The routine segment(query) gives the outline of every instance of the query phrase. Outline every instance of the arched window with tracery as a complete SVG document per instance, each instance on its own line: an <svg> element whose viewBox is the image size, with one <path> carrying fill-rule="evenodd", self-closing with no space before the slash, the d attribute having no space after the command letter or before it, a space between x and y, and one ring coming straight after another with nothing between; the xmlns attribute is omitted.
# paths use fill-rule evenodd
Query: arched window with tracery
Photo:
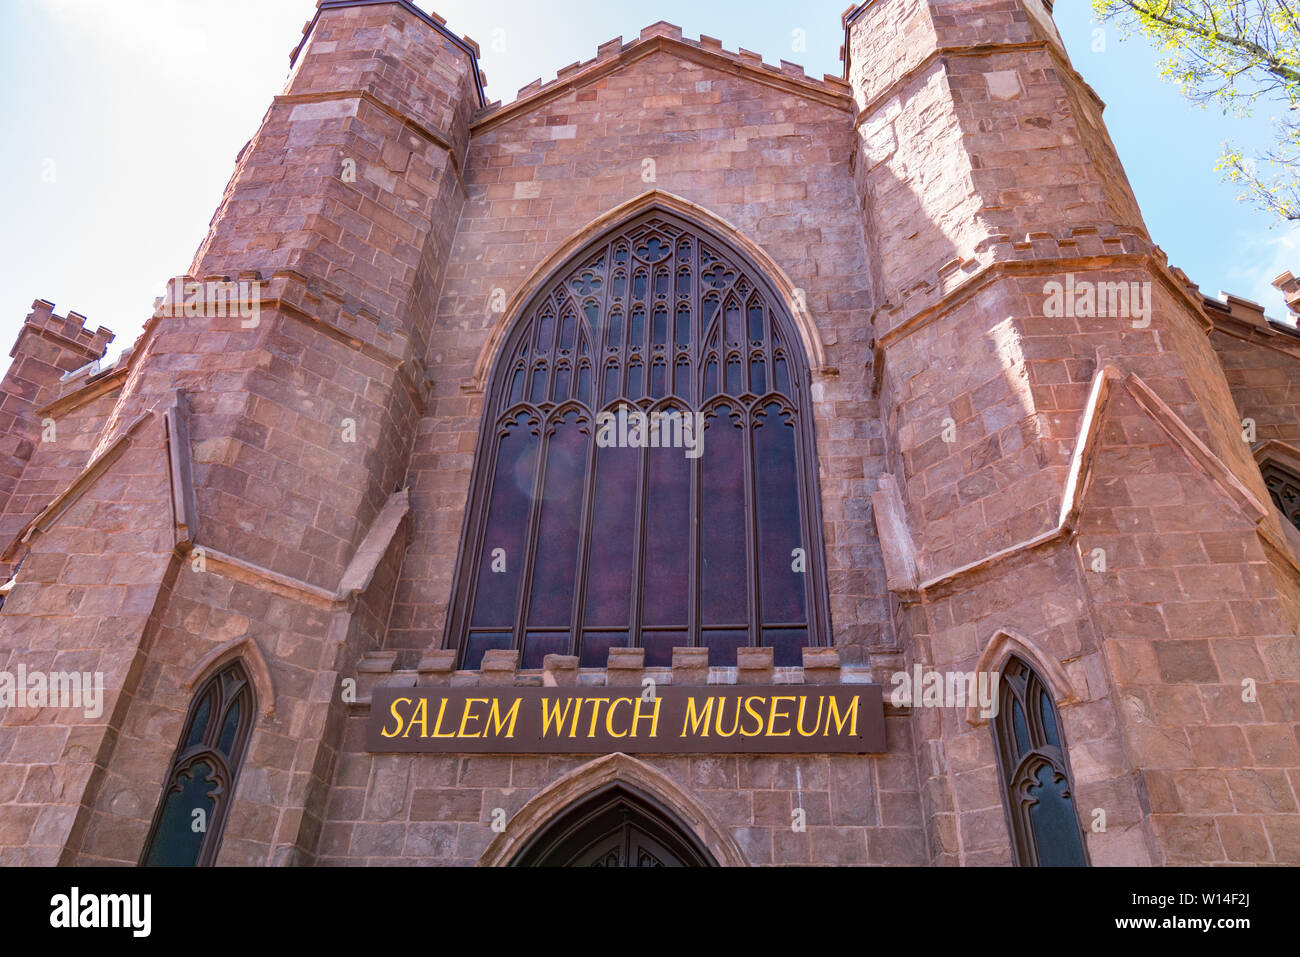
<svg viewBox="0 0 1300 957"><path fill-rule="evenodd" d="M1273 502L1289 522L1300 530L1300 476L1295 475L1291 470L1271 460L1265 460L1260 467L1267 489Z"/></svg>
<svg viewBox="0 0 1300 957"><path fill-rule="evenodd" d="M489 385L449 627L448 645L461 648L461 667L477 669L487 649L519 648L522 668L540 668L547 653L578 655L581 667L603 667L613 647L644 647L646 666L669 666L674 646L707 646L711 665L733 665L740 646L771 646L777 666L801 664L801 647L829 642L807 364L783 303L756 267L712 233L672 215L656 211L634 219L573 258L529 301L503 344Z"/></svg>
<svg viewBox="0 0 1300 957"><path fill-rule="evenodd" d="M247 672L241 662L236 659L205 681L193 698L141 859L142 866L208 866L215 861L225 820L254 719L255 695Z"/></svg>
<svg viewBox="0 0 1300 957"><path fill-rule="evenodd" d="M1012 656L1001 672L998 712L992 724L1007 811L1017 863L1022 866L1086 866L1087 860L1066 757L1063 731L1053 699L1039 675L1022 660Z"/></svg>

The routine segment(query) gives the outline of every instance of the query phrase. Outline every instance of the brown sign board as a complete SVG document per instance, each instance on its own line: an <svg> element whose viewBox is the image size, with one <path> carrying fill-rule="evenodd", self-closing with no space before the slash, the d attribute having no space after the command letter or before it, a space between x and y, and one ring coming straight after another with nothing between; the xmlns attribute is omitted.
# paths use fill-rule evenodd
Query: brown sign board
<svg viewBox="0 0 1300 957"><path fill-rule="evenodd" d="M366 732L366 750L378 753L401 752L525 754L630 753L880 753L886 750L883 699L880 685L777 685L760 687L733 686L634 688L594 687L462 687L383 687L374 689Z"/></svg>

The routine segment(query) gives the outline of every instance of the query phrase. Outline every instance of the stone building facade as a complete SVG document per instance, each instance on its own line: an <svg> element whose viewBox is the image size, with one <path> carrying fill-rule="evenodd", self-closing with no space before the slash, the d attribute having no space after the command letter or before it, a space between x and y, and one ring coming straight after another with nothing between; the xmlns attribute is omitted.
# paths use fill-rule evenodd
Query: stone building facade
<svg viewBox="0 0 1300 957"><path fill-rule="evenodd" d="M887 750L870 754L391 754L365 747L371 696L378 687L557 687L883 685L887 699L898 673L1028 673L1050 700L1030 723L1054 742L1054 772L1087 863L1151 865L1300 862L1300 538L1291 522L1300 486L1300 336L1245 300L1205 298L1152 241L1101 117L1103 104L1071 65L1043 0L870 0L845 13L844 76L818 78L660 22L524 88L512 104L485 103L476 45L404 0L322 0L294 55L292 76L241 155L189 278L256 290L256 317L161 308L114 367L97 367L113 335L34 302L0 389L1 669L103 674L102 711L9 705L0 721L0 860L13 865L147 862L196 776L179 765L200 737L219 791L201 798L213 824L179 852L215 864L505 864L526 861L584 806L619 795L658 840L704 863L934 865L1046 863L1044 834L1009 766L1016 736L976 707L886 704ZM808 436L807 648L750 643L713 660L696 633L669 654L615 646L603 662L555 652L531 662L518 632L469 661L458 598L470 574L494 397L510 371L512 332L604 242L639 223L674 223L751 277L783 331ZM1277 282L1300 309L1300 285L1287 274Z"/></svg>

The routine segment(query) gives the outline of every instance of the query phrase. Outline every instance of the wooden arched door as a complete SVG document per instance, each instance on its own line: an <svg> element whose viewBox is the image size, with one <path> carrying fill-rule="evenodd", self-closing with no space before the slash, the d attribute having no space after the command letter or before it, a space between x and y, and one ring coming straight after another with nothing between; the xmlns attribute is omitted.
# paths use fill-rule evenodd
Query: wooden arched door
<svg viewBox="0 0 1300 957"><path fill-rule="evenodd" d="M614 787L603 790L567 812L523 850L513 863L517 866L560 867L700 867L717 866L710 854L675 821L669 812L648 799L621 787Z"/></svg>

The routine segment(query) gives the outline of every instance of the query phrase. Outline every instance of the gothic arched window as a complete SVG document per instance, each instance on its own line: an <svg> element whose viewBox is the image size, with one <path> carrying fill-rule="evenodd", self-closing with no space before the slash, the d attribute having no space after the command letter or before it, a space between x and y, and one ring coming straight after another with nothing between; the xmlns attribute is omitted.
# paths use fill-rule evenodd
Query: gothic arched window
<svg viewBox="0 0 1300 957"><path fill-rule="evenodd" d="M226 815L254 717L254 693L247 672L238 660L223 667L202 685L192 702L140 862L147 866L184 866L209 865L215 860Z"/></svg>
<svg viewBox="0 0 1300 957"><path fill-rule="evenodd" d="M1274 504L1293 525L1300 529L1300 478L1276 462L1270 460L1262 463L1261 470L1267 489Z"/></svg>
<svg viewBox="0 0 1300 957"><path fill-rule="evenodd" d="M801 647L828 643L823 562L811 432L808 372L798 339L778 297L753 265L714 236L676 217L658 211L635 219L571 259L528 303L502 346L489 387L449 626L449 646L460 647L462 668L477 669L487 649L519 648L522 668L540 668L547 653L578 655L581 667L603 667L612 647L644 647L646 666L669 666L674 646L706 646L711 664L733 665L740 645L771 646L777 666L801 664Z"/></svg>
<svg viewBox="0 0 1300 957"><path fill-rule="evenodd" d="M1086 866L1087 860L1066 759L1063 732L1051 695L1035 671L1018 658L1012 657L1001 672L998 711L992 725L1017 863L1022 866Z"/></svg>

